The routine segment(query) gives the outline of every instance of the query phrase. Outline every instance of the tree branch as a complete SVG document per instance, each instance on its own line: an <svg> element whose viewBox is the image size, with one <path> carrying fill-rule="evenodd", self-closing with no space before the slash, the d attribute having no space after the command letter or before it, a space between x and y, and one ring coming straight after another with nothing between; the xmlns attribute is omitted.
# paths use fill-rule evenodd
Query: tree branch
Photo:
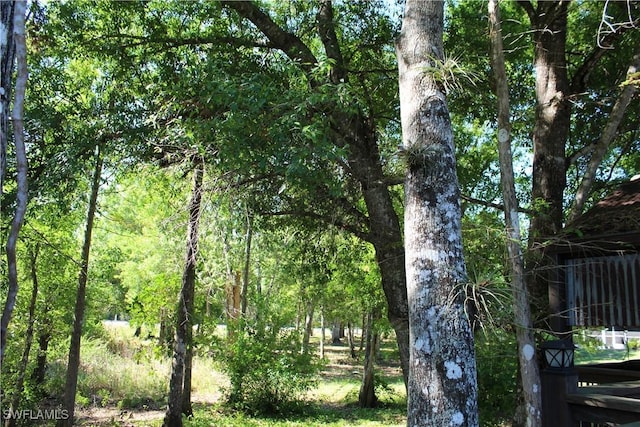
<svg viewBox="0 0 640 427"><path fill-rule="evenodd" d="M335 30L333 19L333 15L332 0L322 0L317 15L317 27L319 36L323 44L327 57L336 63L331 65L330 78L332 83L336 84L341 82L345 82L347 78L347 74L344 68L344 62L340 47Z"/></svg>
<svg viewBox="0 0 640 427"><path fill-rule="evenodd" d="M574 95L584 92L592 71L595 69L597 64L601 59L609 50L616 40L620 38L626 29L622 28L617 32L608 34L601 42L603 47L597 47L587 55L581 65L577 69L571 79L570 86L570 92Z"/></svg>
<svg viewBox="0 0 640 427"><path fill-rule="evenodd" d="M486 201L462 194L460 195L461 199L466 201L472 203L487 207L496 209L504 212L505 208L504 205L496 203ZM535 211L521 207L518 207L518 213L524 213L528 215L533 215Z"/></svg>
<svg viewBox="0 0 640 427"><path fill-rule="evenodd" d="M209 44L214 45L227 44L236 47L259 48L275 48L277 47L268 41L256 41L234 37L218 36L213 37L199 36L183 38L169 37L161 37L139 36L128 34L117 33L102 36L98 39L91 40L91 42L97 42L104 43L105 39L130 40L130 43L119 44L121 47L126 48L136 47L145 45L162 44L172 48L176 47L194 45L205 45Z"/></svg>
<svg viewBox="0 0 640 427"><path fill-rule="evenodd" d="M318 61L308 47L296 35L286 32L280 27L252 1L222 1L223 6L234 10L241 16L252 22L270 41L273 47L281 50L293 61L298 62L307 75L311 77L311 71Z"/></svg>
<svg viewBox="0 0 640 427"><path fill-rule="evenodd" d="M529 17L532 24L534 22L536 14L536 12L530 0L517 0L517 4L519 4L525 11Z"/></svg>
<svg viewBox="0 0 640 427"><path fill-rule="evenodd" d="M582 180L581 181L568 216L567 222L569 223L576 219L582 212L588 195L590 194L597 170L600 166L605 155L616 136L619 126L622 121L625 112L633 97L636 92L636 86L632 84L624 86L613 107L606 125L599 140L593 148L593 152ZM640 67L640 50L634 55L632 63L629 67L626 75L630 76L637 72Z"/></svg>
<svg viewBox="0 0 640 427"><path fill-rule="evenodd" d="M306 210L290 209L291 210L273 211L266 211L258 212L262 215L269 216L290 216L302 218L307 218L318 221L325 224L335 226L354 235L359 238L365 241L370 241L371 237L369 232L363 230L352 224L337 220L334 218L328 218L327 216Z"/></svg>

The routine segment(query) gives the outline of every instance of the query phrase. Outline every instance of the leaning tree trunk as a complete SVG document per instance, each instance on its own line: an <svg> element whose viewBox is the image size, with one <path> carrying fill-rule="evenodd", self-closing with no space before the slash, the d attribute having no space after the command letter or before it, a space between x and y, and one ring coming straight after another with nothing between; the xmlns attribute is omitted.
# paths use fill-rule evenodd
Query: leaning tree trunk
<svg viewBox="0 0 640 427"><path fill-rule="evenodd" d="M80 362L80 351L82 331L84 322L84 315L86 304L86 287L88 279L88 269L93 227L102 172L103 162L100 146L98 145L95 152L96 161L92 180L91 193L89 202L81 260L81 266L79 275L75 306L73 327L70 344L64 396L63 407L67 412L69 418L63 419L58 421L58 426L67 427L71 427L73 424L78 374Z"/></svg>
<svg viewBox="0 0 640 427"><path fill-rule="evenodd" d="M2 363L5 353L7 329L14 309L18 290L18 280L16 247L19 234L26 213L28 194L28 184L27 180L28 164L26 154L24 124L24 101L28 74L26 54L25 25L26 1L16 1L13 16L13 25L8 27L13 29L12 36L15 46L15 51L17 70L14 101L12 115L16 161L17 177L16 206L6 245L6 250L8 277L8 286L7 297L0 321L0 364ZM5 54L11 54L12 50L8 45L2 52L2 60L3 72L12 70L11 64L7 64L5 71ZM7 134L4 128L0 137L2 141L2 150L6 149ZM8 28L1 28L3 38L8 36ZM2 11L4 20L7 7L3 2ZM6 160L3 153L0 159L0 164ZM5 101L3 96L1 108L5 109ZM4 163L0 174L4 175ZM3 122L6 116L2 110ZM2 21L1 26L5 26L6 22ZM3 190L0 185L0 196ZM2 90L6 90L3 86Z"/></svg>
<svg viewBox="0 0 640 427"><path fill-rule="evenodd" d="M405 182L405 250L409 307L410 349L410 369L408 385L408 426L478 426L478 417L476 368L473 333L464 308L463 290L466 280L461 234L461 214L453 137L448 108L441 84L437 79L437 70L444 60L443 43L443 25L444 3L419 0L407 0L400 36L396 45L399 68L399 84L403 147L406 157L407 168Z"/></svg>
<svg viewBox="0 0 640 427"><path fill-rule="evenodd" d="M525 425L532 427L540 426L542 409L540 373L535 350L535 342L528 290L526 284L524 270L524 258L522 253L518 202L516 197L511 138L509 95L503 50L498 0L489 0L489 29L491 45L491 65L496 85L498 120L498 141L501 178L507 234L507 247L509 258L510 279L513 297L518 356L524 406Z"/></svg>
<svg viewBox="0 0 640 427"><path fill-rule="evenodd" d="M185 266L183 273L176 320L172 369L169 387L168 407L163 423L163 427L182 427L182 413L192 413L190 401L186 406L183 397L185 387L190 388L190 384L185 384L185 359L188 347L192 346L193 313L198 244L198 232L200 217L203 174L203 165L200 161L194 170L192 193L189 210L189 220L188 224Z"/></svg>

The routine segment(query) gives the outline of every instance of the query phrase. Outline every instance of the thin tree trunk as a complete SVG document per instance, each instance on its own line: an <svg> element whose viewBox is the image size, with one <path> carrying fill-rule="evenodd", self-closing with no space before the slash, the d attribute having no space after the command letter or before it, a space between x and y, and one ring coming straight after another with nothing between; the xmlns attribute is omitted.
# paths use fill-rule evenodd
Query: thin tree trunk
<svg viewBox="0 0 640 427"><path fill-rule="evenodd" d="M247 312L248 298L250 270L251 244L252 246L253 229L252 224L253 220L249 212L247 210L247 227L245 245L245 262L243 274L242 291L242 303L241 308L242 318L246 317Z"/></svg>
<svg viewBox="0 0 640 427"><path fill-rule="evenodd" d="M350 352L350 357L355 359L357 356L355 350L354 337L352 323L348 321L347 328L347 339Z"/></svg>
<svg viewBox="0 0 640 427"><path fill-rule="evenodd" d="M63 407L67 412L69 418L58 421L58 426L69 427L73 425L78 374L80 362L80 351L82 331L84 322L84 314L86 306L86 288L88 277L89 260L94 220L97 207L97 203L103 164L103 160L100 148L98 144L95 154L95 165L90 195L81 261L81 266L79 275L75 306L73 327L70 344Z"/></svg>
<svg viewBox="0 0 640 427"><path fill-rule="evenodd" d="M541 413L542 407L540 374L535 349L536 348L530 309L530 302L524 274L524 260L521 245L521 238L518 209L519 205L516 197L511 144L511 135L509 92L504 60L498 0L490 0L488 5L491 48L491 64L496 85L498 120L498 140L502 190L503 194L511 284L514 301L514 309L520 376L523 393L526 422L527 427L541 426Z"/></svg>
<svg viewBox="0 0 640 427"><path fill-rule="evenodd" d="M315 307L315 305L312 300L307 303L307 308L306 312L304 329L302 345L302 353L308 353L309 349L310 338L312 334L313 322Z"/></svg>
<svg viewBox="0 0 640 427"><path fill-rule="evenodd" d="M193 355L194 351L193 344L193 325L190 326L192 327L187 330L186 342L191 344L186 346L184 362L184 373L182 399L182 413L188 417L193 416L193 411L191 395L192 389Z"/></svg>
<svg viewBox="0 0 640 427"><path fill-rule="evenodd" d="M28 194L28 184L27 180L28 164L26 154L24 124L24 101L28 74L26 54L25 25L26 1L16 1L13 17L13 38L15 45L15 51L17 70L14 101L12 115L16 161L17 177L16 207L6 244L6 250L8 277L8 288L7 297L0 322L0 365L4 359L7 330L14 308L19 287L18 280L16 247L19 234L27 208ZM4 142L7 135L1 135ZM4 165L1 173L4 174Z"/></svg>
<svg viewBox="0 0 640 427"><path fill-rule="evenodd" d="M24 391L24 381L26 373L32 344L35 319L35 311L38 293L37 260L39 249L39 243L30 251L30 266L32 282L32 292L29 307L28 327L25 333L25 345L17 377L13 398L11 404L11 409L14 413L19 409L23 391ZM5 424L6 427L15 427L17 424L17 417L8 417Z"/></svg>
<svg viewBox="0 0 640 427"><path fill-rule="evenodd" d="M374 322L380 318L379 314L372 311L367 316L365 357L363 373L363 377L359 393L359 406L362 408L375 408L378 404L378 399L375 393L375 363L378 346L379 335L375 327Z"/></svg>
<svg viewBox="0 0 640 427"><path fill-rule="evenodd" d="M320 346L319 350L320 354L320 358L323 359L325 355L325 351L324 348L326 336L325 329L325 322L324 305L322 305L321 308L320 329L321 327Z"/></svg>
<svg viewBox="0 0 640 427"><path fill-rule="evenodd" d="M168 406L163 423L163 427L182 427L182 413L192 413L190 401L186 406L183 397L185 387L190 388L191 384L185 382L185 370L187 349L193 345L192 340L194 296L197 263L198 241L198 232L200 217L203 175L203 166L200 160L194 169L192 194L189 209L189 220L187 230L187 240L185 262L185 267L183 273L176 320L172 369L169 388Z"/></svg>
<svg viewBox="0 0 640 427"><path fill-rule="evenodd" d="M38 354L36 360L36 366L32 374L33 381L38 388L40 392L45 380L47 365L48 346L52 336L50 328L50 318L46 318L42 321L42 325L38 335Z"/></svg>
<svg viewBox="0 0 640 427"><path fill-rule="evenodd" d="M473 333L465 313L463 294L466 277L461 235L461 215L452 128L442 84L430 70L439 68L444 60L443 41L444 3L419 0L407 0L400 35L396 47L398 59L402 136L407 165L405 184L405 256L409 304L410 364L408 387L408 426L478 426L477 386Z"/></svg>
<svg viewBox="0 0 640 427"><path fill-rule="evenodd" d="M577 191L570 211L567 219L567 223L574 221L582 212L586 201L590 194L597 170L600 166L605 155L615 138L617 133L618 128L624 116L626 110L637 90L637 86L633 84L628 84L622 90L613 107L606 125L599 140L593 149L590 159ZM634 55L632 62L627 71L627 76L637 73L640 68L640 51Z"/></svg>
<svg viewBox="0 0 640 427"><path fill-rule="evenodd" d="M332 343L333 345L337 345L341 344L340 335L340 322L335 320L332 324L331 337Z"/></svg>
<svg viewBox="0 0 640 427"><path fill-rule="evenodd" d="M362 351L364 347L365 335L366 330L367 313L365 312L363 313L362 322L361 334L359 346L359 351Z"/></svg>

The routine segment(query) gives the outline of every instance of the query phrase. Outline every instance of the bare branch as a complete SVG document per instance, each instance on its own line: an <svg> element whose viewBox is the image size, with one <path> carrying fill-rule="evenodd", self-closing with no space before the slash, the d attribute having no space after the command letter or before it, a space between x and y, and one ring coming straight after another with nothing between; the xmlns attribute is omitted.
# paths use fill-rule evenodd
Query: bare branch
<svg viewBox="0 0 640 427"><path fill-rule="evenodd" d="M598 30L597 37L597 43L599 48L604 49L612 49L612 47L607 40L611 35L619 34L623 31L628 29L637 28L640 23L640 18L633 18L631 10L631 0L626 0L627 12L627 16L626 21L615 22L609 21L614 18L608 14L607 11L611 0L606 0L603 9L602 16Z"/></svg>

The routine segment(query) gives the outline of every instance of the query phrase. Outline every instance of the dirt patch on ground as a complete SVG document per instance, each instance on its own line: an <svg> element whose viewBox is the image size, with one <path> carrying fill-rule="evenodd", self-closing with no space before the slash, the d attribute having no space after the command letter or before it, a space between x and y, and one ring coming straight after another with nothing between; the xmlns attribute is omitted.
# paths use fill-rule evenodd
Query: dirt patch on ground
<svg viewBox="0 0 640 427"><path fill-rule="evenodd" d="M83 426L122 426L131 427L135 426L139 427L146 421L157 421L163 418L165 410L149 410L141 409L121 410L114 407L96 407L91 408L76 410L76 415L78 419L76 425Z"/></svg>

